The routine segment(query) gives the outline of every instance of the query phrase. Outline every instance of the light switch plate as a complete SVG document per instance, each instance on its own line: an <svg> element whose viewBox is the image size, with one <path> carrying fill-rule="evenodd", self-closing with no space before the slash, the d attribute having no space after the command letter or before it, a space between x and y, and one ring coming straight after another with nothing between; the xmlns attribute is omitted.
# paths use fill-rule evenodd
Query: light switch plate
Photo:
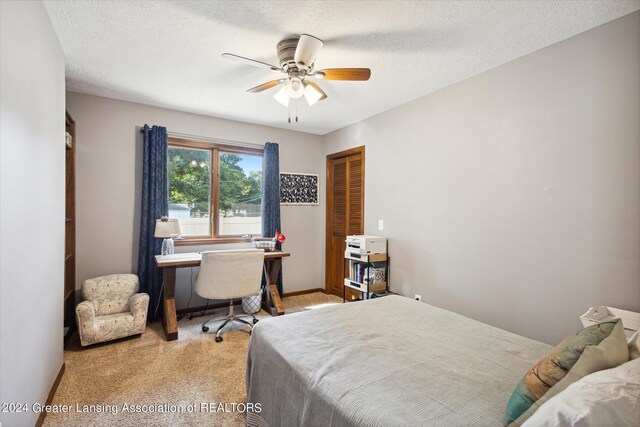
<svg viewBox="0 0 640 427"><path fill-rule="evenodd" d="M381 218L378 222L378 230L381 231L383 230L383 221Z"/></svg>

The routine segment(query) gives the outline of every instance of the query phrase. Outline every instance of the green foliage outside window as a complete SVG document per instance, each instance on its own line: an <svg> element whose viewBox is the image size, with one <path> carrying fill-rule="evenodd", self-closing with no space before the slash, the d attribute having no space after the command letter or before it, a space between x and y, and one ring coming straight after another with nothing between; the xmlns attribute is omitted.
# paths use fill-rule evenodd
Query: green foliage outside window
<svg viewBox="0 0 640 427"><path fill-rule="evenodd" d="M191 217L201 217L209 214L210 206L210 175L211 165L210 152L204 150L186 149L173 147L169 147L168 154L169 203L182 204L188 205L191 209Z"/></svg>
<svg viewBox="0 0 640 427"><path fill-rule="evenodd" d="M191 217L200 217L209 215L210 206L211 164L210 151L206 150L188 149L169 146L168 155L169 203L186 204L191 208ZM246 173L239 164L243 155L227 153L220 153L219 210L226 214L236 215L245 212L253 217L252 212L259 212L261 201L261 185L262 175L260 171L253 171Z"/></svg>
<svg viewBox="0 0 640 427"><path fill-rule="evenodd" d="M257 171L252 171L247 174L238 164L241 160L241 156L237 154L220 153L220 177L219 186L220 192L219 209L224 212L231 211L234 207L245 210L252 205L257 208L258 212L261 202L261 187L262 173Z"/></svg>

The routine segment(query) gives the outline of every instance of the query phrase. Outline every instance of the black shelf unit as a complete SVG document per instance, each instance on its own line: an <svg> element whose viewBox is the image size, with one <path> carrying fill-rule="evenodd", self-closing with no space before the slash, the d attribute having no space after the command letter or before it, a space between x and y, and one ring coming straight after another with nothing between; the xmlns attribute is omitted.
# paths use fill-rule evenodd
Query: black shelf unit
<svg viewBox="0 0 640 427"><path fill-rule="evenodd" d="M360 292L362 298L351 301L360 301L368 299L375 298L377 294L389 294L390 282L390 258L387 253L383 254L359 255L355 256L351 254L345 253L345 260L349 265L349 277L344 279L343 290L343 303L347 302L346 295L346 291L347 287ZM371 270L366 267L380 268L384 268L385 272L385 281L383 283L372 283ZM353 276L355 264L362 265L367 273L362 282L355 281Z"/></svg>

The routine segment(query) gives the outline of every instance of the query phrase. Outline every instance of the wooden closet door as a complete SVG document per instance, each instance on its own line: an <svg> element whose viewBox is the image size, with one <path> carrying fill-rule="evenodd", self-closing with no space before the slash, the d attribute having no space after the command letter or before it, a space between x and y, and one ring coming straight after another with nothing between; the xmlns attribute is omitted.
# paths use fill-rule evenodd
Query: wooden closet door
<svg viewBox="0 0 640 427"><path fill-rule="evenodd" d="M347 235L359 234L363 234L364 187L364 160L362 155L347 156L347 193L348 207L347 212L348 218Z"/></svg>
<svg viewBox="0 0 640 427"><path fill-rule="evenodd" d="M344 278L348 276L347 265L344 260L345 242L347 235L363 233L364 197L364 146L356 149L334 154L327 157L327 220L326 253L326 279L325 288L327 292L342 297L344 290ZM359 292L349 289L345 294L348 300L358 296Z"/></svg>

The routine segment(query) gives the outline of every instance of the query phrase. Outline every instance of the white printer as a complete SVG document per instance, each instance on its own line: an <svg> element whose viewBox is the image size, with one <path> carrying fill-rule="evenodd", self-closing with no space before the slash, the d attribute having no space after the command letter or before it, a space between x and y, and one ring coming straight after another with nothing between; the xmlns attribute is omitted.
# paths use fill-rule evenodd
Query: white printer
<svg viewBox="0 0 640 427"><path fill-rule="evenodd" d="M346 250L347 254L367 255L370 254L385 254L387 251L387 243L385 237L368 235L354 235L346 237Z"/></svg>

